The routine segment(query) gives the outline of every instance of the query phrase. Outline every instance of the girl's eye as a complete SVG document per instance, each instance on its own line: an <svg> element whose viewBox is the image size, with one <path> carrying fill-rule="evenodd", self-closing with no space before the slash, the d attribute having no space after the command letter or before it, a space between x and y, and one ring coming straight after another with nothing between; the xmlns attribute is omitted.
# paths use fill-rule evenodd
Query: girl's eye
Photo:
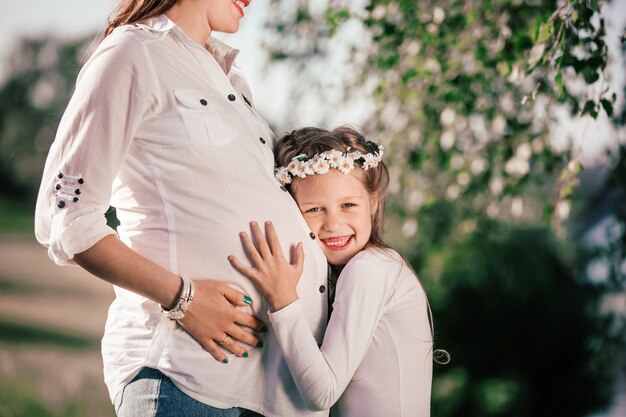
<svg viewBox="0 0 626 417"><path fill-rule="evenodd" d="M307 212L312 213L316 213L320 211L320 208L315 207L313 208L312 208L308 210L307 211Z"/></svg>
<svg viewBox="0 0 626 417"><path fill-rule="evenodd" d="M355 204L353 203L344 203L343 206L345 208L350 208L355 206Z"/></svg>

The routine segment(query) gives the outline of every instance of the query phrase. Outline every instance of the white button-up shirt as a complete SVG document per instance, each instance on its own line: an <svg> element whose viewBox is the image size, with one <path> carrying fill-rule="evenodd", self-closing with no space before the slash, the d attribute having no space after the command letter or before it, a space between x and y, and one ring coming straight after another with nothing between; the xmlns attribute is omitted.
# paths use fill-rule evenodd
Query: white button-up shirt
<svg viewBox="0 0 626 417"><path fill-rule="evenodd" d="M268 306L252 283L232 269L226 257L231 254L246 259L238 233L249 228L249 221L273 221L287 254L294 243L304 242L306 268L297 288L312 332L322 341L328 301L319 288L326 283L327 263L294 202L273 176L273 133L254 108L247 82L233 64L237 51L212 38L204 47L186 36L180 28L163 15L141 24L119 27L101 43L82 70L46 163L36 209L36 236L58 264L72 264L72 258L114 231L106 225L104 214L110 205L115 206L121 223L116 230L121 240L135 251L175 273L198 279L216 279L225 281L254 299L251 307L243 308L266 322ZM111 306L102 345L106 383L113 399L144 365L162 370L183 391L197 400L222 408L241 406L268 416L321 416L308 410L297 391L271 330L265 337L263 349L249 348L249 358L238 358L231 354L227 365L213 359L188 333L161 314L158 304L121 288L115 288L116 299Z"/></svg>

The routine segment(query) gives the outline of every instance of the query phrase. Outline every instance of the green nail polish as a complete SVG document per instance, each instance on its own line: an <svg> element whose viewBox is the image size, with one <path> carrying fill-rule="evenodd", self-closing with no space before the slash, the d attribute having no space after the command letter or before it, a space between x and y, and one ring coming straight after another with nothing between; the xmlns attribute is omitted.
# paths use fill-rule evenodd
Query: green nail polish
<svg viewBox="0 0 626 417"><path fill-rule="evenodd" d="M249 352L244 352L242 355L242 357L247 358L249 356L248 353Z"/></svg>
<svg viewBox="0 0 626 417"><path fill-rule="evenodd" d="M262 348L264 345L262 341L259 341L256 345L257 348Z"/></svg>
<svg viewBox="0 0 626 417"><path fill-rule="evenodd" d="M225 364L229 363L228 362L228 359L225 358L225 360L224 358L222 362Z"/></svg>
<svg viewBox="0 0 626 417"><path fill-rule="evenodd" d="M244 295L244 301L246 304L250 304L252 303L252 299L246 295Z"/></svg>

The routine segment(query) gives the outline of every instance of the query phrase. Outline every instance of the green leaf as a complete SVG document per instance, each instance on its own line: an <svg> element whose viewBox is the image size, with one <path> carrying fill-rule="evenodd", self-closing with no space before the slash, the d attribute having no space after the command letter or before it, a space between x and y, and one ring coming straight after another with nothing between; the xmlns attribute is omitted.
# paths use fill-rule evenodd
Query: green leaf
<svg viewBox="0 0 626 417"><path fill-rule="evenodd" d="M609 118L611 118L613 115L613 106L611 102L609 100L605 99L601 99L600 102L606 113Z"/></svg>
<svg viewBox="0 0 626 417"><path fill-rule="evenodd" d="M499 73L503 78L507 77L511 74L512 68L511 62L507 61L501 61L497 63L497 69Z"/></svg>
<svg viewBox="0 0 626 417"><path fill-rule="evenodd" d="M595 68L590 67L586 67L582 69L581 73L587 84L592 84L599 79L600 75L597 69Z"/></svg>
<svg viewBox="0 0 626 417"><path fill-rule="evenodd" d="M581 115L589 114L589 115L595 119L596 118L598 114L598 110L597 103L596 103L592 100L587 100L584 105Z"/></svg>
<svg viewBox="0 0 626 417"><path fill-rule="evenodd" d="M547 41L552 36L553 32L553 26L550 24L546 22L542 22L539 26L534 40L537 43L542 43Z"/></svg>
<svg viewBox="0 0 626 417"><path fill-rule="evenodd" d="M556 75L555 78L555 83L557 87L558 91L558 95L560 98L563 94L564 90L563 76L562 72L559 71Z"/></svg>

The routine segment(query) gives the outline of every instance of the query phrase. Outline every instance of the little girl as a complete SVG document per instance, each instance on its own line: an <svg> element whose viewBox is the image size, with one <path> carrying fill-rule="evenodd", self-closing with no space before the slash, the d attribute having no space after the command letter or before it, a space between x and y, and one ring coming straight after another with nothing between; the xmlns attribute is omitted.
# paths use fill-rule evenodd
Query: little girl
<svg viewBox="0 0 626 417"><path fill-rule="evenodd" d="M259 288L271 305L269 318L301 396L311 410L324 410L333 406L333 417L402 416L413 417L430 416L433 342L426 296L413 270L398 253L384 245L381 238L384 203L389 183L387 168L382 161L383 149L351 128L342 127L331 131L315 128L306 128L295 131L280 140L276 148L277 178L294 197L311 231L310 237L317 240L326 256L336 282L333 310L321 347L317 344L308 324L296 291L304 259L302 243L291 249L291 262L285 259L276 231L271 223L265 223L265 235L257 223L251 223L252 237L241 232L242 243L254 265L250 268L232 255L229 259L234 268L252 280ZM318 289L298 288L299 292L325 290L323 286Z"/></svg>

